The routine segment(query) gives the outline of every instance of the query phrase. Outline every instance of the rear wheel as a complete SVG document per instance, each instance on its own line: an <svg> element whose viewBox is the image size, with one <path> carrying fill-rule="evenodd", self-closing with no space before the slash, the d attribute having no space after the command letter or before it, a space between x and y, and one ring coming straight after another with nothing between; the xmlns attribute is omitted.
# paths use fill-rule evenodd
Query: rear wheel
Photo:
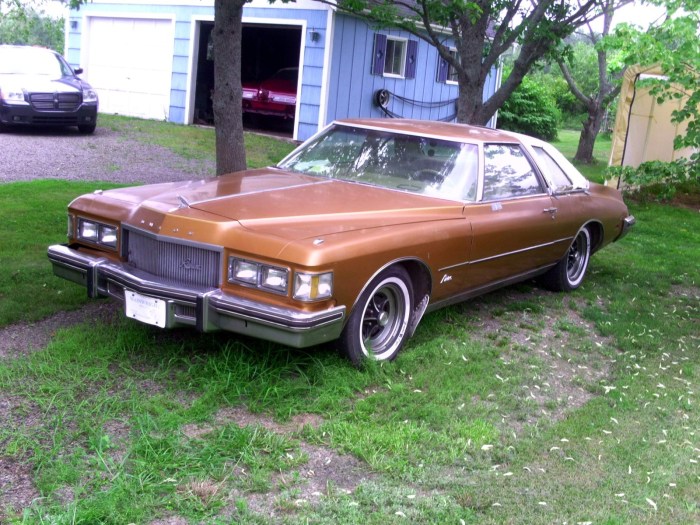
<svg viewBox="0 0 700 525"><path fill-rule="evenodd" d="M545 287L555 291L572 291L580 286L585 276L590 258L591 248L591 238L589 230L584 227L578 234L564 257L551 269L539 279Z"/></svg>
<svg viewBox="0 0 700 525"><path fill-rule="evenodd" d="M406 340L413 303L413 289L409 275L403 268L396 266L384 271L371 281L356 304L340 337L340 348L344 355L358 366L367 359L382 360L391 360L395 358Z"/></svg>

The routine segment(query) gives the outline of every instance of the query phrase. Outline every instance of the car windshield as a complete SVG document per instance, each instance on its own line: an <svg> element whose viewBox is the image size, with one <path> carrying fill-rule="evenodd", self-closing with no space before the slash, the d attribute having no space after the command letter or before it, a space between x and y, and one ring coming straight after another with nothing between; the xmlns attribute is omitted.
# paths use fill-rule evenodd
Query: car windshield
<svg viewBox="0 0 700 525"><path fill-rule="evenodd" d="M40 48L22 47L0 47L0 74L11 75L30 75L47 76L53 78L58 78L72 75L72 72L66 63L58 56L52 52Z"/></svg>
<svg viewBox="0 0 700 525"><path fill-rule="evenodd" d="M286 170L316 176L368 184L375 186L453 200L466 201L475 201L478 173L478 147L472 144L380 130L336 124L283 160L277 167Z"/></svg>

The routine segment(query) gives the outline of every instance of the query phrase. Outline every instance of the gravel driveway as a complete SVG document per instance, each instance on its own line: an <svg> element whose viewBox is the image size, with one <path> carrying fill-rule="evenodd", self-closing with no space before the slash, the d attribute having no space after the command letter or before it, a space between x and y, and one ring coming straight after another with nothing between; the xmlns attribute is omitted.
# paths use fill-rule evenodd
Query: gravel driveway
<svg viewBox="0 0 700 525"><path fill-rule="evenodd" d="M145 144L126 133L99 126L93 135L82 135L72 128L54 130L48 129L23 129L0 132L0 182L24 181L38 179L94 180L121 183L150 183L203 178L215 174L215 155L212 150L211 158L204 161L186 159L161 146Z"/></svg>

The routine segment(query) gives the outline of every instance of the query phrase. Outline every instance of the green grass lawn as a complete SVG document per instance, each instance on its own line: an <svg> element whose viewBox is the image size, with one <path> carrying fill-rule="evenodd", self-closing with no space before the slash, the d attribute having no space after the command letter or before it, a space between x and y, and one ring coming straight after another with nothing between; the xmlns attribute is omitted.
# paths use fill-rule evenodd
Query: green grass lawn
<svg viewBox="0 0 700 525"><path fill-rule="evenodd" d="M695 211L653 204L631 206L639 224L628 237L593 256L585 285L572 294L549 294L528 282L428 315L396 361L357 370L337 356L331 345L301 351L226 334L204 335L188 331L161 331L114 316L60 329L46 348L0 360L0 463L13 465L30 497L25 508L0 507L0 522L13 524L240 523L401 524L699 523L700 519L700 415L698 408L700 349L700 215ZM84 290L52 276L45 252L47 244L61 241L65 230L64 204L73 196L93 189L89 183L41 181L0 185L0 203L1 235L0 326L85 304ZM8 500L18 487L0 484L0 502Z"/></svg>
<svg viewBox="0 0 700 525"><path fill-rule="evenodd" d="M611 151L612 143L610 135L604 134L599 134L594 147L594 155L595 163L588 165L579 163L575 163L576 166L586 178L594 182L603 183L603 171L607 166ZM570 160L572 161L577 149L580 133L580 131L566 130L559 130L557 141L552 143Z"/></svg>

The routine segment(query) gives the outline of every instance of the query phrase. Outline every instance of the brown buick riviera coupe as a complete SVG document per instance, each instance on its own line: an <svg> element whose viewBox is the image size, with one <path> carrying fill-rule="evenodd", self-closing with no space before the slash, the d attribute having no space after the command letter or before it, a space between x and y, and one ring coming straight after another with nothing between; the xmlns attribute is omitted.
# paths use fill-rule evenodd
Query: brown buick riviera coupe
<svg viewBox="0 0 700 525"><path fill-rule="evenodd" d="M200 331L226 330L302 348L338 338L339 349L356 364L369 357L383 361L395 357L425 313L511 283L537 277L545 287L566 292L581 286L592 253L625 235L635 222L616 189L590 183L553 147L536 139L491 129L444 123L389 119L337 121L299 147L276 166L209 179L102 191L79 197L68 206L68 244L50 246L47 253L57 275L85 286L90 297L109 296L124 302L125 316L164 328L190 325Z"/></svg>

